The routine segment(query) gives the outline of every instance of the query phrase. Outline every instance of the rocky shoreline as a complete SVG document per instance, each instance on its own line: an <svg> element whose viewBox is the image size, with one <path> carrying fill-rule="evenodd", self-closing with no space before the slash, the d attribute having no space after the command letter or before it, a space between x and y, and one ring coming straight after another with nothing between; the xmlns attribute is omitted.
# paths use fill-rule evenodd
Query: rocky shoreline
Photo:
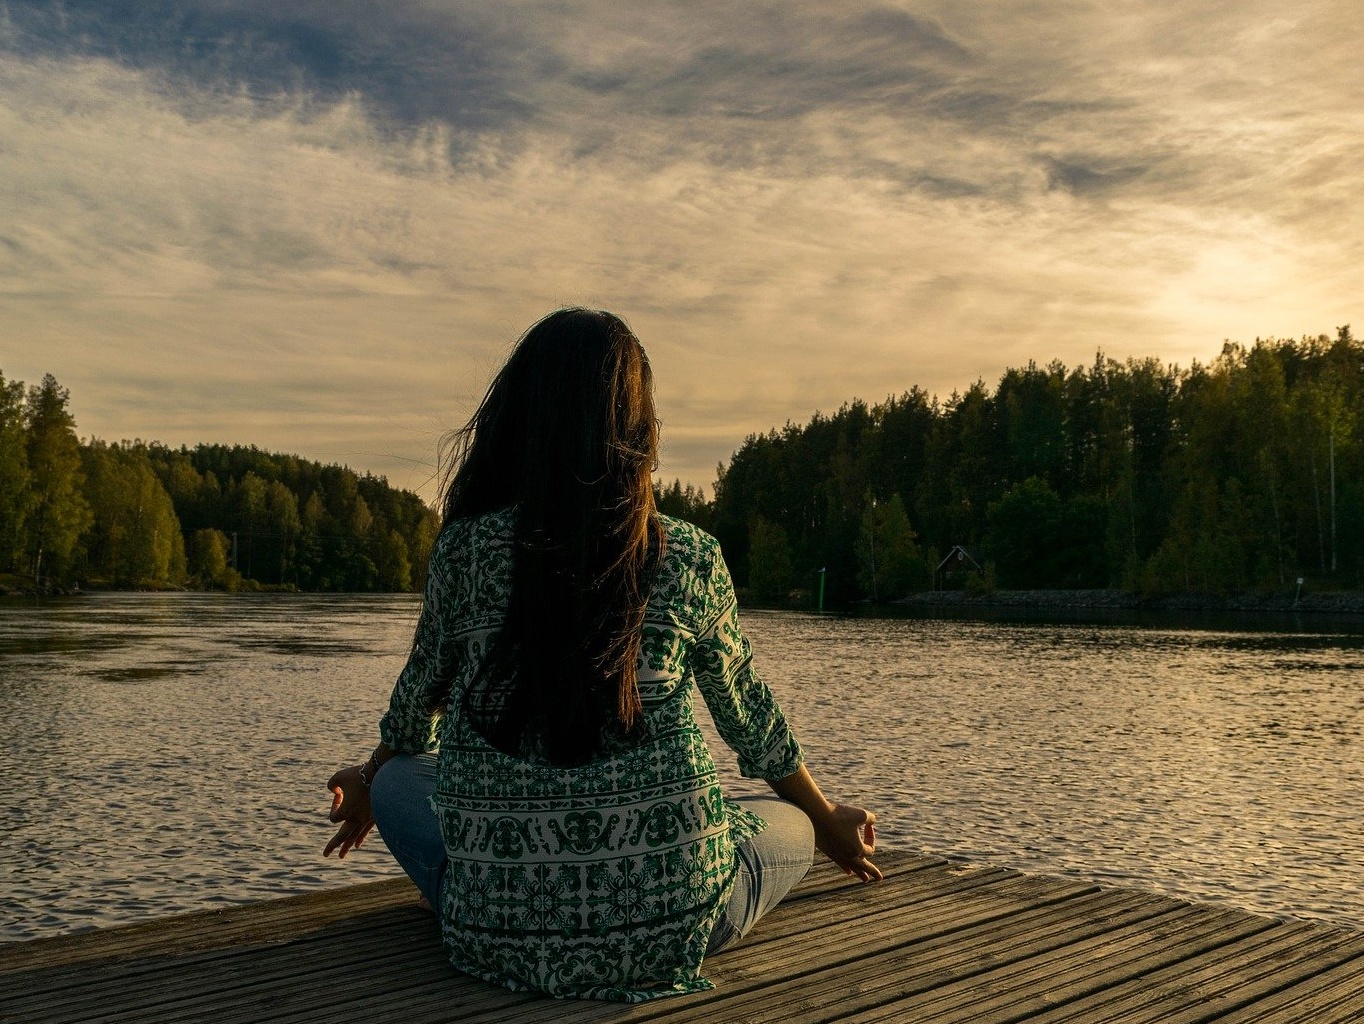
<svg viewBox="0 0 1364 1024"><path fill-rule="evenodd" d="M915 593L893 603L897 605L912 607L1052 609L1109 609L1171 611L1313 613L1364 615L1364 592L1332 592L1304 593L1299 599L1291 594L1250 594L1224 595L1191 593L1144 595L1129 591L1097 590L997 590L990 592L944 591Z"/></svg>
<svg viewBox="0 0 1364 1024"><path fill-rule="evenodd" d="M0 598L16 597L25 598L37 598L71 596L84 593L79 587L44 584L40 585L30 580L26 581L17 581L12 578L0 580Z"/></svg>

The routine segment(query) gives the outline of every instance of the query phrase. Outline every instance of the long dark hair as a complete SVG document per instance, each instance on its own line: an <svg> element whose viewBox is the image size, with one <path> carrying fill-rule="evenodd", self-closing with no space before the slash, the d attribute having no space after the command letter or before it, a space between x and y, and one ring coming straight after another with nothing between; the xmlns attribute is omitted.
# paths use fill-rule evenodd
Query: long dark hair
<svg viewBox="0 0 1364 1024"><path fill-rule="evenodd" d="M535 754L557 764L581 764L599 753L610 735L629 736L641 722L637 662L651 575L662 548L662 533L653 501L652 478L658 447L652 372L639 340L619 317L603 311L574 308L554 311L525 332L468 424L451 438L443 512L446 523L509 507L516 508L514 570L507 616L462 704L474 726L491 744L513 755Z"/></svg>

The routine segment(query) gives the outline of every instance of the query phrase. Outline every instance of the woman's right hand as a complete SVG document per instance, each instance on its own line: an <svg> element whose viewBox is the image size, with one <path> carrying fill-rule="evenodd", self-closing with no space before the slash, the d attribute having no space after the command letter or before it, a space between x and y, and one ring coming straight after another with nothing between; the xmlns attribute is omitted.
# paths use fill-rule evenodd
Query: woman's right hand
<svg viewBox="0 0 1364 1024"><path fill-rule="evenodd" d="M807 767L802 764L794 773L768 783L777 795L801 808L810 819L814 829L816 847L848 874L857 876L864 882L882 880L882 873L869 858L875 851L875 813L859 807L832 803L824 796Z"/></svg>
<svg viewBox="0 0 1364 1024"><path fill-rule="evenodd" d="M326 784L334 795L328 820L342 824L324 850L324 856L329 856L334 849L342 860L351 849L360 847L374 825L371 809L369 788L365 784L360 772L363 766L357 765L337 771Z"/></svg>
<svg viewBox="0 0 1364 1024"><path fill-rule="evenodd" d="M875 853L875 814L867 809L849 805L834 804L828 811L813 818L816 847L848 874L857 876L864 882L883 879L882 873L869 858Z"/></svg>

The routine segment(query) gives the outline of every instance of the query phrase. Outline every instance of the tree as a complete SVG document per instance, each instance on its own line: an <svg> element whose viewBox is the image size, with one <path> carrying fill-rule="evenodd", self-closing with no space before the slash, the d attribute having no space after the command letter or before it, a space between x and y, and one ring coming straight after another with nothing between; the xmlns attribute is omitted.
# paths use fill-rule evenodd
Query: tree
<svg viewBox="0 0 1364 1024"><path fill-rule="evenodd" d="M297 497L287 486L278 480L272 480L266 485L264 513L260 540L261 564L258 577L275 584L284 584L291 572L301 528Z"/></svg>
<svg viewBox="0 0 1364 1024"><path fill-rule="evenodd" d="M1176 486L1168 471L1172 454L1177 454L1172 444L1175 417L1174 404L1184 379L1177 371L1151 359L1122 363L1099 361L1092 372L1096 407L1087 423L1094 436L1081 444L1094 456L1080 491L1101 503L1107 510L1106 574L1134 587L1144 561L1150 557L1168 532L1170 499L1166 492Z"/></svg>
<svg viewBox="0 0 1364 1024"><path fill-rule="evenodd" d="M1000 422L999 433L1007 460L1004 472L1009 480L1018 480L1037 475L1056 488L1063 486L1063 470L1066 448L1064 432L1065 368L1055 361L1044 372L1030 361L1024 370L1010 369L1004 374L993 398Z"/></svg>
<svg viewBox="0 0 1364 1024"><path fill-rule="evenodd" d="M749 588L758 597L768 599L784 598L790 591L794 578L789 540L783 528L755 514L750 521L748 553L749 562L748 573Z"/></svg>
<svg viewBox="0 0 1364 1024"><path fill-rule="evenodd" d="M879 501L887 500L893 495L899 495L906 509L917 508L919 490L923 483L929 443L939 412L936 400L917 387L897 397L891 397L882 405L872 410L875 427L864 434L860 453L873 496Z"/></svg>
<svg viewBox="0 0 1364 1024"><path fill-rule="evenodd" d="M900 497L898 493L885 503L869 502L862 516L857 548L858 568L857 579L864 592L875 601L893 600L904 596L913 590L926 588L931 583L931 571L926 564Z"/></svg>
<svg viewBox="0 0 1364 1024"><path fill-rule="evenodd" d="M407 543L396 529L388 529L376 533L372 560L377 570L377 584L382 591L399 592L410 590L412 573Z"/></svg>
<svg viewBox="0 0 1364 1024"><path fill-rule="evenodd" d="M41 384L30 387L27 403L28 444L27 451L32 483L32 501L25 534L30 570L37 579L64 578L72 550L92 519L89 506L82 492L83 480L79 442L74 429L74 419L67 409L70 394L48 373Z"/></svg>
<svg viewBox="0 0 1364 1024"><path fill-rule="evenodd" d="M327 517L320 492L314 490L304 502L300 514L300 537L296 562L296 573L300 587L310 590L330 590L331 578L324 549L324 532L327 528Z"/></svg>
<svg viewBox="0 0 1364 1024"><path fill-rule="evenodd" d="M91 524L80 541L86 573L122 586L177 585L183 583L187 571L183 537L173 504L149 460L144 446L127 444L111 445L93 440L83 451L85 491L93 510Z"/></svg>
<svg viewBox="0 0 1364 1024"><path fill-rule="evenodd" d="M1339 566L1339 484L1342 474L1338 473L1340 460L1354 447L1356 426L1360 414L1357 404L1352 402L1339 381L1328 377L1306 385L1298 390L1298 422L1303 426L1301 456L1305 455L1310 471L1320 571L1335 572Z"/></svg>
<svg viewBox="0 0 1364 1024"><path fill-rule="evenodd" d="M410 530L409 541L410 560L413 568L412 579L412 589L420 592L424 591L428 570L429 559L440 529L440 520L432 510L422 505L415 521Z"/></svg>
<svg viewBox="0 0 1364 1024"><path fill-rule="evenodd" d="M266 505L267 486L265 481L253 471L248 471L238 484L234 493L235 516L239 544L238 567L245 578L260 579L256 557L257 551L267 539L270 525Z"/></svg>
<svg viewBox="0 0 1364 1024"><path fill-rule="evenodd" d="M25 390L22 381L7 382L0 372L0 570L13 569L23 557L23 537L32 497L25 428Z"/></svg>
<svg viewBox="0 0 1364 1024"><path fill-rule="evenodd" d="M654 483L655 504L659 513L681 519L707 530L711 529L712 507L706 499L703 491L689 483L684 487L679 478L666 488Z"/></svg>
<svg viewBox="0 0 1364 1024"><path fill-rule="evenodd" d="M1007 587L1055 587L1061 584L1060 549L1068 540L1062 536L1063 502L1047 482L1039 477L1033 476L1013 486L988 507L988 549L996 565L1000 584Z"/></svg>
<svg viewBox="0 0 1364 1024"><path fill-rule="evenodd" d="M229 540L224 531L208 528L193 531L188 548L188 571L201 587L219 586L229 589L235 589L234 571L228 565Z"/></svg>

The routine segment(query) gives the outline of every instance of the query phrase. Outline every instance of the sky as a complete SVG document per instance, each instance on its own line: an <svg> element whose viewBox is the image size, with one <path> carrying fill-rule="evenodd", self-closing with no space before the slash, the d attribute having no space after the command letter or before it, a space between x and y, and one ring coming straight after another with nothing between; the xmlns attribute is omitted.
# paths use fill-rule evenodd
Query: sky
<svg viewBox="0 0 1364 1024"><path fill-rule="evenodd" d="M440 437L466 420L519 333L557 305L592 305L621 313L643 341L655 369L664 446L659 474L705 487L747 435L919 387L942 397L1018 365L1152 357L1183 366L1215 359L1225 339L1294 338L1364 323L1364 7L1355 0L921 0L648 0L385 0L0 0L0 370L8 380L59 379L83 437L248 444L375 473L432 498Z"/></svg>

